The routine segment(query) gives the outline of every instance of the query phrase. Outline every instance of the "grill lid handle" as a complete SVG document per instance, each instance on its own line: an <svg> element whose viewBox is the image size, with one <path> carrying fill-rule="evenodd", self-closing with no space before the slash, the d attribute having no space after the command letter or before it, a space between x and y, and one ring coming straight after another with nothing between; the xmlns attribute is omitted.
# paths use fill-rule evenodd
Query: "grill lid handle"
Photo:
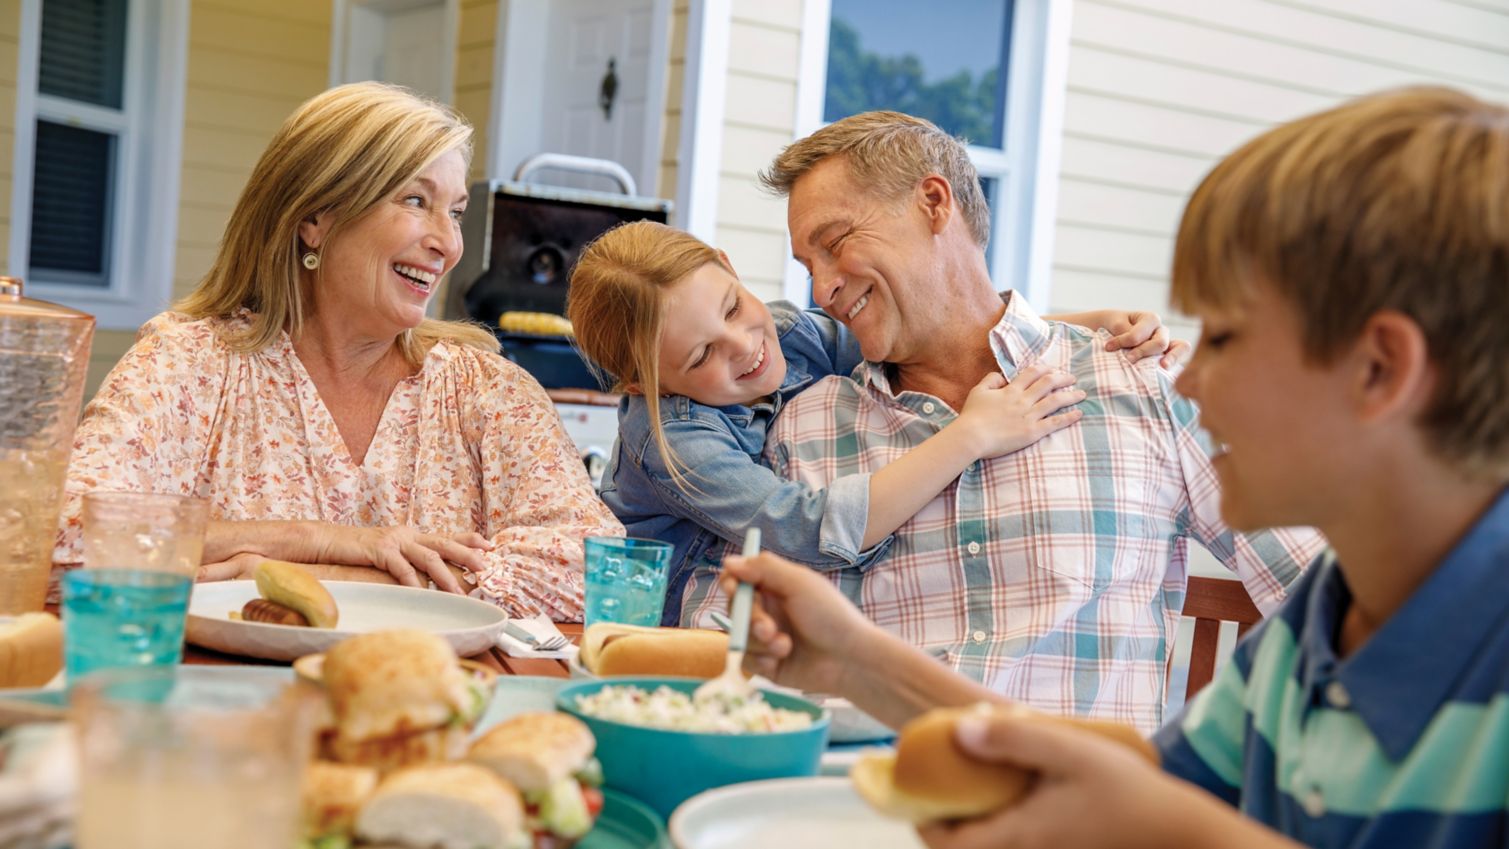
<svg viewBox="0 0 1509 849"><path fill-rule="evenodd" d="M515 182L524 182L528 174L541 168L552 168L607 177L617 182L625 195L634 196L638 194L635 180L624 166L611 160L558 153L542 153L532 156L519 165L513 176Z"/></svg>

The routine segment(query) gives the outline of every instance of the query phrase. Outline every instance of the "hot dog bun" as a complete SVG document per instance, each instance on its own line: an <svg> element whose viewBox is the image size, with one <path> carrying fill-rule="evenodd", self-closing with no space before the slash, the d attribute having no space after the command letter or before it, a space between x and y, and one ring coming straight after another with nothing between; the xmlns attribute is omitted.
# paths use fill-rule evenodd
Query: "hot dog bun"
<svg viewBox="0 0 1509 849"><path fill-rule="evenodd" d="M259 593L263 598L300 613L313 628L334 628L338 623L339 614L335 601L326 588L315 578L292 563L274 560L264 560L253 569L253 576Z"/></svg>
<svg viewBox="0 0 1509 849"><path fill-rule="evenodd" d="M581 643L580 662L588 671L600 676L657 675L708 679L722 674L726 661L728 639L725 633L711 630L645 627L610 623L597 623L585 629Z"/></svg>
<svg viewBox="0 0 1509 849"><path fill-rule="evenodd" d="M1030 720L1065 724L1118 741L1155 763L1159 760L1154 748L1134 728L1119 723L1052 716L1021 708L986 707L934 709L902 727L895 753L862 758L850 774L858 794L883 814L921 824L938 820L976 818L1014 803L1025 794L1034 775L1014 765L981 762L964 754L954 742L954 727L958 720L979 710L1006 710Z"/></svg>
<svg viewBox="0 0 1509 849"><path fill-rule="evenodd" d="M0 687L37 687L46 684L61 670L63 663L63 636L62 627L57 617L49 612L23 613L12 621L0 622Z"/></svg>

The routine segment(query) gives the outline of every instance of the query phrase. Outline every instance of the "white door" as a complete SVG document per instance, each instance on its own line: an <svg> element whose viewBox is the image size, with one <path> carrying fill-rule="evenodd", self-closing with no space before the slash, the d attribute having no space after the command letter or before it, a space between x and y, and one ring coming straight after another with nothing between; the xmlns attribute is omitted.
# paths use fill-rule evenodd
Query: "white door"
<svg viewBox="0 0 1509 849"><path fill-rule="evenodd" d="M453 60L456 40L455 23L459 10L458 0L337 0L334 7L335 25L339 31L332 69L332 84L370 80L378 80L403 85L439 101L449 103L453 98Z"/></svg>
<svg viewBox="0 0 1509 849"><path fill-rule="evenodd" d="M640 194L654 194L654 174L647 174L646 127L655 3L651 0L625 0L606 4L598 0L555 0L550 5L549 41L546 52L545 93L540 128L541 151L573 154L611 160L625 166L640 184ZM555 172L541 172L542 179L561 185L612 190L612 183L603 178L565 175Z"/></svg>

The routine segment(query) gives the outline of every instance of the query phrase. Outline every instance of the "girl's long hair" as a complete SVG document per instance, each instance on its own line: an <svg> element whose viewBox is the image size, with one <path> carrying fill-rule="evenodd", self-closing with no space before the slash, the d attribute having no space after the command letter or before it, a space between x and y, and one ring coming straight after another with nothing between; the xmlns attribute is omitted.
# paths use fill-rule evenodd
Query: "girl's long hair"
<svg viewBox="0 0 1509 849"><path fill-rule="evenodd" d="M664 305L667 289L710 262L728 268L717 251L689 233L655 222L639 221L623 224L603 234L584 250L571 275L567 309L580 350L608 377L614 391L643 394L647 403L653 436L675 483L684 489L692 488L687 480L685 468L666 439L660 422L659 345L665 329Z"/></svg>

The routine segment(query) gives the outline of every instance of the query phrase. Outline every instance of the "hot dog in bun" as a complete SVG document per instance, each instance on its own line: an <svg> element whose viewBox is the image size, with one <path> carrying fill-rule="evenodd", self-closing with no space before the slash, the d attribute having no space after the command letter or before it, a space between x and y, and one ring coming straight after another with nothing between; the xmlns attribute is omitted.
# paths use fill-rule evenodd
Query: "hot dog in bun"
<svg viewBox="0 0 1509 849"><path fill-rule="evenodd" d="M718 631L694 629L644 627L611 623L597 623L586 628L581 643L580 662L589 671L598 676L655 675L702 678L713 678L722 673L727 657L727 634Z"/></svg>
<svg viewBox="0 0 1509 849"><path fill-rule="evenodd" d="M1051 716L1022 707L982 706L971 708L934 709L902 727L894 754L863 757L850 774L858 794L881 813L920 824L942 820L978 817L1013 804L1023 796L1033 778L1032 773L1013 765L980 761L961 752L954 739L955 724L966 715L1004 711L1029 720L1070 725L1105 736L1131 748L1156 763L1159 758L1150 744L1132 727L1118 723Z"/></svg>

